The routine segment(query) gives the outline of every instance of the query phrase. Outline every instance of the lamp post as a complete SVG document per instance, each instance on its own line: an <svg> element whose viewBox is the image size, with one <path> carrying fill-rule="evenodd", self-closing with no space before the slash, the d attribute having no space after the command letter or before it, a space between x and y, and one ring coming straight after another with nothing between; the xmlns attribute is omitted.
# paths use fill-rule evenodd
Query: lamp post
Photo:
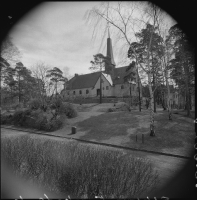
<svg viewBox="0 0 197 200"><path fill-rule="evenodd" d="M102 60L100 63L100 104L102 104Z"/></svg>

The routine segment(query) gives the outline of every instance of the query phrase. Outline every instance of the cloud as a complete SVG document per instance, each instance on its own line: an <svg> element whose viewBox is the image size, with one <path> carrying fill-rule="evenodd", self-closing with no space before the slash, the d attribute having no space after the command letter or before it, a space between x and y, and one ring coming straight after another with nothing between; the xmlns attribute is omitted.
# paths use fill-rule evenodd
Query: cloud
<svg viewBox="0 0 197 200"><path fill-rule="evenodd" d="M89 67L89 60L87 60L87 55L91 55L93 53L91 43L90 45L91 36L88 32L88 28L84 26L84 22L81 17L84 15L84 11L80 10L80 12L75 12L75 14L72 14L73 10L67 10L63 11L62 5L66 6L67 8L71 8L71 5L62 4L55 4L53 3L49 5L43 6L35 12L30 14L14 27L12 34L15 42L24 55L23 61L26 65L30 66L38 60L41 60L54 65L67 66L71 66L71 71L78 70L82 70L80 66L85 66L85 61L87 66L87 71ZM52 12L51 8L52 4L54 6Z"/></svg>
<svg viewBox="0 0 197 200"><path fill-rule="evenodd" d="M44 2L20 20L10 33L13 38L13 41L22 53L23 54L22 63L29 68L40 60L52 66L59 66L62 70L65 67L69 67L69 74L80 73L89 73L90 61L97 52L102 40L98 40L93 44L91 39L92 33L86 25L83 18L86 11L96 5L100 5L100 2ZM118 46L114 50L114 56L117 64L118 62L118 53L116 53ZM105 54L106 50L105 39L101 53ZM115 44L115 39L112 43Z"/></svg>

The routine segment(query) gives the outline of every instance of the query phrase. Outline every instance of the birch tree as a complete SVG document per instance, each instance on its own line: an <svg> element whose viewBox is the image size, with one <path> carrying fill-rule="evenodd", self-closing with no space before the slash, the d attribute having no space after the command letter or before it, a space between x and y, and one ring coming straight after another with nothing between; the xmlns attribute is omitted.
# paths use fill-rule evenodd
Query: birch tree
<svg viewBox="0 0 197 200"><path fill-rule="evenodd" d="M169 116L169 120L172 120L172 109L170 101L170 91L169 78L170 80L169 74L169 70L170 60L172 57L172 50L171 52L172 47L170 47L169 38L164 29L163 31L162 28L163 23L161 17L160 20L158 18L156 22L158 29L158 33L163 39L162 41L163 51L160 57L160 69L163 75L162 79L163 85L165 85L167 89L167 107ZM165 91L164 93L164 105L165 103Z"/></svg>
<svg viewBox="0 0 197 200"><path fill-rule="evenodd" d="M154 117L154 111L153 92L151 84L151 78L152 74L150 64L150 51L152 44L153 36L153 32L155 28L157 19L161 11L156 5L152 4L146 4L147 8L141 18L137 18L135 14L136 7L138 8L136 4L132 4L124 6L122 2L117 2L112 5L108 5L111 3L103 3L99 9L95 7L90 10L88 10L86 14L86 19L88 23L94 27L94 33L99 24L104 23L108 25L114 29L112 30L116 30L118 35L121 40L122 38L127 45L127 48L131 48L136 62L147 75L150 95L150 136L155 136ZM152 23L152 29L149 36L149 40L146 57L145 57L147 69L143 66L143 64L138 61L138 57L136 53L135 49L132 45L133 37L132 33L136 34L136 30L139 30L139 24L143 26L148 24L146 23ZM146 13L147 17L144 19ZM139 17L139 12L138 15Z"/></svg>

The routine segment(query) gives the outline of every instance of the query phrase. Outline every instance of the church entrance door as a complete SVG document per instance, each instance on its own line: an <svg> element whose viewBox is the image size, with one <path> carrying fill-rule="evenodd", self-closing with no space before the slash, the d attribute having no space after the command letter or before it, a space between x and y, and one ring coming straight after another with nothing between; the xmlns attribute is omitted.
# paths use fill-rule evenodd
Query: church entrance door
<svg viewBox="0 0 197 200"><path fill-rule="evenodd" d="M97 89L97 96L101 95L100 94L100 89Z"/></svg>

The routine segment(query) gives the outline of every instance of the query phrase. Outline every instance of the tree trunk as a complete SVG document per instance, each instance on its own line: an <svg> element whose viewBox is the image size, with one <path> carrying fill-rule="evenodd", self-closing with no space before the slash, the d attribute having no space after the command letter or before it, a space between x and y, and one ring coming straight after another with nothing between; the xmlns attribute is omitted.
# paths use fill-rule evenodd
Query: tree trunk
<svg viewBox="0 0 197 200"><path fill-rule="evenodd" d="M139 101L139 110L141 113L141 101L140 88L140 79L138 71L138 67L136 67L137 75L138 83L138 87Z"/></svg>
<svg viewBox="0 0 197 200"><path fill-rule="evenodd" d="M150 136L155 136L154 118L154 113L153 108L154 110L153 94L151 82L151 76L150 61L150 51L152 43L153 30L152 30L149 43L148 50L147 60L148 62L148 78L150 97ZM154 22L153 27L155 27L155 22L156 22L154 18Z"/></svg>
<svg viewBox="0 0 197 200"><path fill-rule="evenodd" d="M154 100L153 93L151 85L151 77L149 72L148 74L148 80L149 84L147 85L149 85L150 99L150 104L149 102L150 108L150 136L155 136L155 132L154 121Z"/></svg>
<svg viewBox="0 0 197 200"><path fill-rule="evenodd" d="M102 72L100 72L100 104L102 104Z"/></svg>
<svg viewBox="0 0 197 200"><path fill-rule="evenodd" d="M152 67L153 73L153 91L154 91L153 95L154 109L155 114L156 112L156 102L155 89L155 72L153 60L153 53L151 50Z"/></svg>
<svg viewBox="0 0 197 200"><path fill-rule="evenodd" d="M12 93L12 87L10 87L11 91L11 103L13 103L13 99L12 95L13 91Z"/></svg>
<svg viewBox="0 0 197 200"><path fill-rule="evenodd" d="M186 83L186 104L187 116L190 116L190 107L189 94L188 86Z"/></svg>
<svg viewBox="0 0 197 200"><path fill-rule="evenodd" d="M153 72L153 88L154 92L153 95L154 107L154 111L156 114L156 100L155 87L155 74Z"/></svg>
<svg viewBox="0 0 197 200"><path fill-rule="evenodd" d="M192 110L192 101L191 90L189 88L189 100L190 110Z"/></svg>
<svg viewBox="0 0 197 200"><path fill-rule="evenodd" d="M165 73L165 77L167 89L167 105L169 116L169 120L172 120L172 114L170 100L170 89L168 79L168 75L166 70Z"/></svg>
<svg viewBox="0 0 197 200"><path fill-rule="evenodd" d="M131 82L130 84L130 107L133 105L132 100L131 85Z"/></svg>
<svg viewBox="0 0 197 200"><path fill-rule="evenodd" d="M56 83L56 99L57 97L57 81Z"/></svg>
<svg viewBox="0 0 197 200"><path fill-rule="evenodd" d="M185 79L186 93L186 104L187 116L190 116L190 106L189 95L190 97L189 90L189 82L188 77L189 71L188 70L188 66L185 66L185 63L182 64L184 65Z"/></svg>
<svg viewBox="0 0 197 200"><path fill-rule="evenodd" d="M18 89L19 95L18 93L19 99L19 104L21 101L21 94L20 81L20 74L19 76Z"/></svg>
<svg viewBox="0 0 197 200"><path fill-rule="evenodd" d="M166 110L166 102L165 91L163 88L162 95L162 104L163 110ZM162 79L163 85L164 86L165 86L164 75Z"/></svg>

